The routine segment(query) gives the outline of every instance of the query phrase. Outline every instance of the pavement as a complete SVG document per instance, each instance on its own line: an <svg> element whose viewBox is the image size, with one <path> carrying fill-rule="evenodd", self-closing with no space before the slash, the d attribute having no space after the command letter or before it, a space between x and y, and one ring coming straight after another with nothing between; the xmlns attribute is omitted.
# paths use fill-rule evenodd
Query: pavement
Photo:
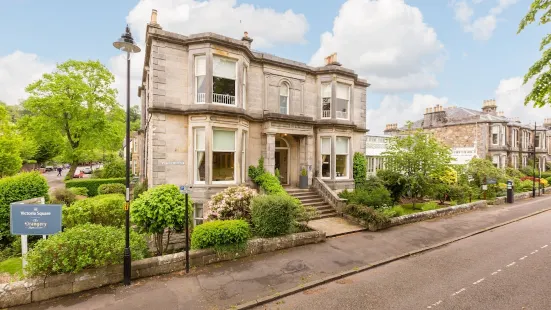
<svg viewBox="0 0 551 310"><path fill-rule="evenodd" d="M326 237L331 237L362 231L366 229L361 226L351 222L344 218L340 217L328 217L309 221L307 225L310 229L321 231L326 233Z"/></svg>
<svg viewBox="0 0 551 310"><path fill-rule="evenodd" d="M323 278L426 247L434 245L475 232L493 225L500 224L540 211L550 208L551 196L544 196L514 204L492 207L448 217L394 227L378 232L363 231L327 239L324 243L314 244L193 269L189 276L181 272L134 281L132 286L115 285L39 303L18 307L14 309L223 309L227 309L246 302L264 297L276 295L288 289L299 287ZM492 255L484 255L466 260L470 265L493 259ZM412 288L416 285L428 289L427 283L409 284L402 294L408 294L407 290ZM455 268L449 259L441 261L448 269ZM417 266L409 265L410 268L417 269ZM401 298L399 293L393 298Z"/></svg>
<svg viewBox="0 0 551 310"><path fill-rule="evenodd" d="M397 261L296 294L254 309L302 310L329 309L353 310L378 309L521 309L551 309L551 287L548 282L551 275L551 231L548 226L551 221L551 212L545 212L535 216L497 228L422 254Z"/></svg>

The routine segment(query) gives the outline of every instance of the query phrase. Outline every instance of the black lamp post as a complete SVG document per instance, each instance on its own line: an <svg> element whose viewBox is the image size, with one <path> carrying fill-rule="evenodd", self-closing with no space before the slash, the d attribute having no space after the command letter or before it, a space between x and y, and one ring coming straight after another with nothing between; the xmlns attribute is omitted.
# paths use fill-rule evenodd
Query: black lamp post
<svg viewBox="0 0 551 310"><path fill-rule="evenodd" d="M141 50L134 42L128 24L125 33L117 41L113 43L114 47L126 53L127 65L127 91L126 114L126 138L125 142L126 158L126 178L125 182L126 186L125 205L125 238L124 261L124 279L123 281L124 285L130 285L131 277L131 256L129 235L130 217L129 211L130 203L130 54L140 52Z"/></svg>

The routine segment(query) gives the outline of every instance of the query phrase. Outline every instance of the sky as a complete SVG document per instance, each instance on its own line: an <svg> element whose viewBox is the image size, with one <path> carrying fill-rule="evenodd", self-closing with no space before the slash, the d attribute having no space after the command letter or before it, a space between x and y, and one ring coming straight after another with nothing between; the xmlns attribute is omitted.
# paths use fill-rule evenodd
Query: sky
<svg viewBox="0 0 551 310"><path fill-rule="evenodd" d="M121 104L125 102L126 62L112 44L122 33L128 22L139 46L143 46L145 29L153 8L158 9L158 23L166 30L186 34L209 31L240 39L245 30L253 40L253 49L313 65L322 65L324 57L336 51L340 63L371 83L367 93L367 126L372 134L380 134L388 122L403 125L406 121L421 119L426 108L437 104L481 109L483 99L496 99L499 110L509 117L518 117L525 122L542 122L544 118L551 118L551 107L537 108L523 106L524 98L530 91L533 81L523 85L523 76L540 56L539 42L546 33L544 27L532 25L517 36L518 24L529 8L531 0L257 0L97 0L93 1L39 0L0 0L0 29L4 29L0 46L0 100L14 105L26 97L25 86L55 69L55 65L70 59L85 60L90 59L99 60L113 72ZM137 87L140 82L144 55L140 53L132 57L132 104L138 104Z"/></svg>

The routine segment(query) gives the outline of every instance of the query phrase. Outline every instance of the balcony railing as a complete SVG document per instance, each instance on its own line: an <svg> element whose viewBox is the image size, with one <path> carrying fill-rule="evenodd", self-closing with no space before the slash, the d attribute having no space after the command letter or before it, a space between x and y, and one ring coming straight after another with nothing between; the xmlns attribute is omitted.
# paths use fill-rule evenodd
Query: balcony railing
<svg viewBox="0 0 551 310"><path fill-rule="evenodd" d="M196 102L199 103L205 103L206 95L205 93L197 93Z"/></svg>
<svg viewBox="0 0 551 310"><path fill-rule="evenodd" d="M287 107L281 107L280 105L279 113L282 114L288 114L287 111Z"/></svg>
<svg viewBox="0 0 551 310"><path fill-rule="evenodd" d="M330 118L331 116L331 111L329 110L322 110L322 118Z"/></svg>
<svg viewBox="0 0 551 310"><path fill-rule="evenodd" d="M340 119L348 119L348 112L346 111L336 111L336 117Z"/></svg>
<svg viewBox="0 0 551 310"><path fill-rule="evenodd" d="M213 93L213 97L212 99L213 103L217 103L227 105L236 105L235 96L224 94L219 94Z"/></svg>

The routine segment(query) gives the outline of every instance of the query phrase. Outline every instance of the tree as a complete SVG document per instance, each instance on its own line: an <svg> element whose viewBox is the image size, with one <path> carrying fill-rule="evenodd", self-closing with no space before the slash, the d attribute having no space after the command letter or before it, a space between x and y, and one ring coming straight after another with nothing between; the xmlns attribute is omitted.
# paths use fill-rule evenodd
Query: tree
<svg viewBox="0 0 551 310"><path fill-rule="evenodd" d="M490 160L483 159L473 158L468 164L466 168L466 173L468 177L472 180L471 184L476 186L479 190L484 183L485 179L495 179L499 182L501 181L505 181L505 173L503 170L496 167L494 165ZM490 195L490 197L494 196L498 188L498 184L489 184L488 187L488 192Z"/></svg>
<svg viewBox="0 0 551 310"><path fill-rule="evenodd" d="M430 186L431 179L435 176L440 176L445 174L451 162L451 150L447 147L442 145L431 135L420 130L412 131L410 122L409 127L408 134L404 136L398 136L391 139L387 148L387 151L383 153L385 157L387 169L402 174L403 178L405 192L415 201L416 198L425 196Z"/></svg>
<svg viewBox="0 0 551 310"><path fill-rule="evenodd" d="M367 160L364 154L363 154L359 152L355 152L353 158L353 177L355 184L356 187L364 183L367 178Z"/></svg>
<svg viewBox="0 0 551 310"><path fill-rule="evenodd" d="M549 95L551 94L551 70L549 66L551 62L551 50L548 46L551 42L551 34L547 34L541 41L539 50L543 52L542 58L534 63L524 77L524 85L532 78L536 77L536 80L532 89L525 99L525 105L531 102L533 102L534 107L543 107L546 105L551 105L551 99ZM543 11L539 19L539 25L544 25L551 21L551 1L547 0L534 0L532 3L528 12L521 21L519 25L518 33L522 32L526 26L536 21L536 15L541 11Z"/></svg>
<svg viewBox="0 0 551 310"><path fill-rule="evenodd" d="M141 125L141 114L140 107L137 105L135 105L131 107L130 111L131 131L136 131L140 129Z"/></svg>
<svg viewBox="0 0 551 310"><path fill-rule="evenodd" d="M72 164L68 175L72 175L80 161L94 153L96 149L113 150L114 145L120 145L124 135L124 112L116 101L116 90L110 86L114 81L114 77L109 70L98 61L80 61L70 60L64 63L59 64L53 73L44 74L41 79L27 86L26 90L30 97L23 103L23 107L30 112L25 118L28 125L35 131L39 138L45 140L49 137L63 136L62 154L64 159Z"/></svg>
<svg viewBox="0 0 551 310"><path fill-rule="evenodd" d="M10 117L8 111L4 105L0 105L0 177L10 176L19 172L22 166L21 151L22 142L21 137L17 134L15 126L10 120Z"/></svg>

